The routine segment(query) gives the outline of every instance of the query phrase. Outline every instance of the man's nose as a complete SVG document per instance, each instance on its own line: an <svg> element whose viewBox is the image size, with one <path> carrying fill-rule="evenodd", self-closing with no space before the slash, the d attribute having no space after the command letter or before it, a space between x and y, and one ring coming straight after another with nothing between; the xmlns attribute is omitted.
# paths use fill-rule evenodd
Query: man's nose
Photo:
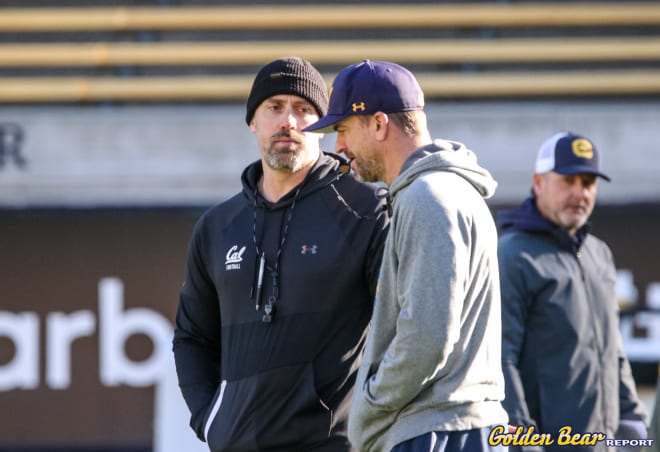
<svg viewBox="0 0 660 452"><path fill-rule="evenodd" d="M282 116L281 127L287 129L295 129L297 126L297 119L293 111L289 109L288 109L283 112Z"/></svg>
<svg viewBox="0 0 660 452"><path fill-rule="evenodd" d="M581 197L587 195L589 191L589 186L581 180L578 177L572 185L571 189L574 194Z"/></svg>
<svg viewBox="0 0 660 452"><path fill-rule="evenodd" d="M344 140L338 136L336 140L335 147L335 153L339 154L344 153L348 153L348 149L346 145Z"/></svg>

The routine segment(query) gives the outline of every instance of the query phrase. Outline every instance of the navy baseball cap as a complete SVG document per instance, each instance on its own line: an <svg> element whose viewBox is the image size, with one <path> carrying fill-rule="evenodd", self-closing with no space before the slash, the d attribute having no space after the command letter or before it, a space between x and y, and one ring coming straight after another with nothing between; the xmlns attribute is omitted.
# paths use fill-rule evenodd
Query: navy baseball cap
<svg viewBox="0 0 660 452"><path fill-rule="evenodd" d="M391 62L363 60L362 62L348 66L337 75L330 90L330 98L328 112L323 118L307 127L303 130L322 133L334 131L334 124L352 115L361 114L373 114L379 111L386 113L420 110L424 108L424 96L421 88L413 74L404 67Z"/></svg>
<svg viewBox="0 0 660 452"><path fill-rule="evenodd" d="M599 168L599 153L592 141L582 136L574 134L570 132L562 132L554 135L546 140L542 145L538 152L535 167L535 173L545 173L551 171L561 174L567 175L578 174L594 174L610 182L610 178L601 172Z"/></svg>

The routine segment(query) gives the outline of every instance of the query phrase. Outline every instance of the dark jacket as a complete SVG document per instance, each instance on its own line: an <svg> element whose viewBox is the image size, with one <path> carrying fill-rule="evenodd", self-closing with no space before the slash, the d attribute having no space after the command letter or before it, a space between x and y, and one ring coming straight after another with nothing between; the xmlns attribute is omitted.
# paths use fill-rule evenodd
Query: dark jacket
<svg viewBox="0 0 660 452"><path fill-rule="evenodd" d="M529 197L519 209L503 213L500 218L499 262L502 294L503 338L503 367L506 385L504 405L513 425L534 425L540 430L556 437L561 427L569 425L574 433L601 432L614 439L620 419L645 419L645 413L638 398L628 362L624 354L619 329L618 307L615 290L616 270L611 252L606 244L589 233L586 226L573 237L541 216L533 199ZM555 444L545 450L567 450ZM593 450L607 450L602 441Z"/></svg>
<svg viewBox="0 0 660 452"><path fill-rule="evenodd" d="M197 224L190 243L185 282L181 290L174 341L174 352L180 386L192 414L191 425L201 439L207 441L212 451L281 450L350 450L346 435L347 412L371 313L388 217L384 200L376 198L376 186L359 183L350 175L341 175L337 157L324 154L301 185L275 204L267 202L257 193L256 184L262 174L261 162L256 162L245 169L242 178L243 192L205 212ZM267 256L260 305L256 310L257 247ZM263 322L264 308L270 296L276 296L272 322ZM273 269L279 273L278 287L274 288Z"/></svg>

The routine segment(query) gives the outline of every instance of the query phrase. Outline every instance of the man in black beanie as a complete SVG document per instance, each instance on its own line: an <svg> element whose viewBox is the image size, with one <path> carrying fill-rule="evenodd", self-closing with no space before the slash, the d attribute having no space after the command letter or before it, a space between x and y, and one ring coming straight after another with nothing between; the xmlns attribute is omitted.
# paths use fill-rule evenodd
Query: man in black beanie
<svg viewBox="0 0 660 452"><path fill-rule="evenodd" d="M388 220L387 207L376 186L356 182L343 158L320 151L320 134L302 132L327 112L327 87L321 75L309 62L295 56L273 60L258 71L247 101L246 121L257 138L261 158L248 166L242 174L242 192L208 210L198 221L190 241L184 285L181 290L173 346L179 384L191 414L190 425L211 451L351 451L346 432L349 405L370 318Z"/></svg>

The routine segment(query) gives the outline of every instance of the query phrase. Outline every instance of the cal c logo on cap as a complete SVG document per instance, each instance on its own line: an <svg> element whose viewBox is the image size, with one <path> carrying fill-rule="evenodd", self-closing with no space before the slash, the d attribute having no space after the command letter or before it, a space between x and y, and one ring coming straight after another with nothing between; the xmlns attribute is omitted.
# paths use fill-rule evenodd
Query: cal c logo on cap
<svg viewBox="0 0 660 452"><path fill-rule="evenodd" d="M578 158L591 159L593 158L593 147L591 143L587 140L583 138L577 138L572 143L572 151Z"/></svg>

